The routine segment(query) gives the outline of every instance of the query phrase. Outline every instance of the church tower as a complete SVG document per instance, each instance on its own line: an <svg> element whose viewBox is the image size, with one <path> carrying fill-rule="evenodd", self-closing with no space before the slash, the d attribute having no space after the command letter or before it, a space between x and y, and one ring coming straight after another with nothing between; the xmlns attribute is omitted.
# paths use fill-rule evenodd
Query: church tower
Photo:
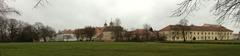
<svg viewBox="0 0 240 56"><path fill-rule="evenodd" d="M114 24L112 20L111 18L110 27L113 27L114 25Z"/></svg>
<svg viewBox="0 0 240 56"><path fill-rule="evenodd" d="M107 27L108 26L106 22L105 21L104 27Z"/></svg>
<svg viewBox="0 0 240 56"><path fill-rule="evenodd" d="M111 20L110 25L111 27L115 25L114 24Z"/></svg>

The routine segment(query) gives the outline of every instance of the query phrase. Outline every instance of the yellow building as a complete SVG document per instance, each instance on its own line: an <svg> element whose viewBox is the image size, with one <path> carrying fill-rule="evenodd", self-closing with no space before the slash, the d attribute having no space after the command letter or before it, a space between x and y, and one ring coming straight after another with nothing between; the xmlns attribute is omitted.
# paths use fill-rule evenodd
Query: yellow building
<svg viewBox="0 0 240 56"><path fill-rule="evenodd" d="M226 28L222 26L218 25L205 24L201 26L193 26L195 25L187 26L171 25L168 26L164 28L159 31L160 36L164 38L165 40L170 41L183 41L185 39L186 41L199 40L233 40L233 31ZM185 37L185 38L183 37L184 35Z"/></svg>
<svg viewBox="0 0 240 56"><path fill-rule="evenodd" d="M115 32L116 34L116 31L120 33L117 34L121 35L122 35L122 34L124 31L123 27L114 25L113 21L112 23L111 21L108 26L106 22L104 25L104 27L99 27L95 29L97 29L96 34L96 36L95 40L100 41L109 42L113 42L120 39L117 39L122 37L120 35L120 37L113 33Z"/></svg>

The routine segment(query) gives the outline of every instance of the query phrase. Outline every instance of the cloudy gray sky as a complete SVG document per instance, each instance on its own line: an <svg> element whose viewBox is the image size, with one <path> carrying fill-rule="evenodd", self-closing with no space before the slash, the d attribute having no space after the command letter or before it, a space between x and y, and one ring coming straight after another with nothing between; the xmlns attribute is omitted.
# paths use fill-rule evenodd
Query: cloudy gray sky
<svg viewBox="0 0 240 56"><path fill-rule="evenodd" d="M110 22L112 18L113 19L116 18L120 18L122 22L122 26L129 30L143 27L143 24L150 24L156 30L158 30L170 24L175 24L182 18L180 17L170 17L172 11L177 8L177 4L184 0L49 0L50 3L46 6L41 7L36 9L32 9L36 1L32 0L14 0L16 1L11 1L9 2L10 6L14 7L19 10L22 14L21 16L16 16L12 17L27 22L28 22L32 24L35 22L42 22L46 25L52 26L54 28L58 30L69 29L82 28L85 26L89 26L89 25L102 27L105 21ZM216 20L214 16L213 16L209 13L212 5L208 4L209 5L204 5L202 9L189 16L188 19L190 22L190 24L201 25L207 23L212 24L216 24ZM224 25L231 29L236 31L237 33L236 27L233 27L229 25Z"/></svg>

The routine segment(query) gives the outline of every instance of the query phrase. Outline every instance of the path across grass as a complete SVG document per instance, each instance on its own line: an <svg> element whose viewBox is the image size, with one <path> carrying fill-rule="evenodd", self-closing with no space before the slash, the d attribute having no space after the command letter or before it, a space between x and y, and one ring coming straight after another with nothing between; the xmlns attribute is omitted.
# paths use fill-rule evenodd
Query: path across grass
<svg viewBox="0 0 240 56"><path fill-rule="evenodd" d="M0 43L0 56L240 56L240 45L236 44L195 44L177 43L167 43L147 42L138 42L140 43L134 42L108 42L110 43L104 42L51 42L47 43Z"/></svg>

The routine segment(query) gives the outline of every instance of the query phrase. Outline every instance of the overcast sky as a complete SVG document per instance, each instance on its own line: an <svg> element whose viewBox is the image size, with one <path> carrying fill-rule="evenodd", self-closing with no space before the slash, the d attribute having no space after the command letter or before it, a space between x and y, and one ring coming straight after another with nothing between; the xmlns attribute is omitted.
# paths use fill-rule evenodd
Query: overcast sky
<svg viewBox="0 0 240 56"><path fill-rule="evenodd" d="M42 7L35 9L33 9L33 5L37 2L33 0L14 0L16 1L11 1L9 2L10 6L14 7L22 13L22 15L20 16L16 16L12 17L32 24L35 22L41 22L54 28L58 30L69 29L82 28L85 26L90 26L88 25L102 27L105 21L110 22L112 18L113 20L116 18L120 18L122 22L122 26L127 29L129 30L139 28L143 28L143 24L150 24L155 30L159 30L168 25L172 24L176 24L181 18L182 17L170 17L171 14L173 10L177 8L177 4L184 0L49 0L49 2L47 6ZM193 15L190 15L188 18L191 24L197 25L201 25L206 23L211 24L216 24L216 20L214 16L213 16L209 13L212 5L210 4L201 7L204 7ZM234 32L237 32L236 28L229 25L224 25L231 29L236 31Z"/></svg>

